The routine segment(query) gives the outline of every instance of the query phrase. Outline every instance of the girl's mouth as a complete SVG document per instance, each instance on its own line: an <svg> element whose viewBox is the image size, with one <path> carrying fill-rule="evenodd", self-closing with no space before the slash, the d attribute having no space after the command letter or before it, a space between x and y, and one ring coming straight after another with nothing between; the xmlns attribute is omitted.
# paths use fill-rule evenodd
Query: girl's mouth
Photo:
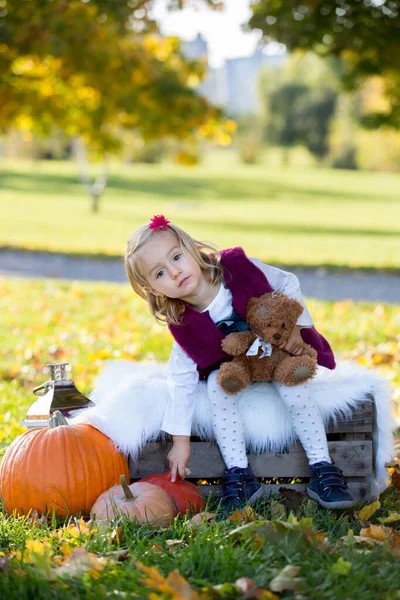
<svg viewBox="0 0 400 600"><path fill-rule="evenodd" d="M180 282L179 287L180 287L186 283L190 277L191 276L188 276L186 277Z"/></svg>

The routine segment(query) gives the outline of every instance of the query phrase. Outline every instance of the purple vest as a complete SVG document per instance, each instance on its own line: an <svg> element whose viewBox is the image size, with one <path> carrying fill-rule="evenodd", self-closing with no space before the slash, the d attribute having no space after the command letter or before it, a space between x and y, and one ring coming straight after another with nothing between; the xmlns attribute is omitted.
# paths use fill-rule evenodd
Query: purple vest
<svg viewBox="0 0 400 600"><path fill-rule="evenodd" d="M177 343L195 362L200 375L200 379L206 379L210 373L222 363L232 360L231 356L222 351L221 344L224 335L212 320L208 311L202 312L197 311L187 304L183 316L182 325L168 325L170 331ZM221 265L224 271L224 281L232 294L232 305L237 314L245 321L247 305L250 298L260 296L273 290L266 277L261 270L250 261L241 246L221 251ZM314 328L314 327L301 329L301 335L305 343L310 344L318 353L318 364L333 370L336 366L332 350L327 340Z"/></svg>

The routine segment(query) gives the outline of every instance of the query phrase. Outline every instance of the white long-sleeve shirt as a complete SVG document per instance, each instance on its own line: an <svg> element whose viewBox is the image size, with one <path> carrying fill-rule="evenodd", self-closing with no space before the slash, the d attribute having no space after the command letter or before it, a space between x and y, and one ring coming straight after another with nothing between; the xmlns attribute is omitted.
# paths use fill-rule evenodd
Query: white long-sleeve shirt
<svg viewBox="0 0 400 600"><path fill-rule="evenodd" d="M176 342L174 342L167 367L167 381L169 393L169 398L161 429L172 435L185 435L190 436L196 398L196 390L199 380L199 375L196 364ZM250 259L265 275L272 288L281 291L291 298L295 298L303 305L304 310L296 323L303 327L312 327L313 323L302 295L298 278L293 274L265 264L257 259ZM216 323L230 317L233 311L232 302L232 295L229 289L222 284L215 298L202 312L208 311L212 320Z"/></svg>

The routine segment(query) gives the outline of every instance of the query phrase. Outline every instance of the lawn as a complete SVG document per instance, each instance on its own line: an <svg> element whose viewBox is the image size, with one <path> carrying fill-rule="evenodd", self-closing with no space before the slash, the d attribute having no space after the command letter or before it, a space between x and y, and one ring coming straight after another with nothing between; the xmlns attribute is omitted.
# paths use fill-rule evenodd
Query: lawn
<svg viewBox="0 0 400 600"><path fill-rule="evenodd" d="M8 517L0 511L0 597L9 600L53 599L146 598L199 599L238 598L335 600L342 597L369 600L398 598L400 490L391 486L368 516L356 510L334 513L318 508L315 503L300 496L279 498L272 502L261 501L254 511L220 522L213 519L195 526L184 517L178 517L171 528L156 531L121 520L110 525L77 520L63 523L52 520ZM18 424L33 399L32 388L48 378L43 366L48 362L65 361L72 365L72 375L78 388L87 394L92 389L94 377L106 359L113 358L140 360L166 360L171 344L167 331L152 320L143 301L134 297L127 285L8 279L0 279L0 447L3 451L22 429ZM400 383L400 306L344 302L333 303L310 300L308 305L318 328L326 335L341 358L352 358L385 374L398 387ZM287 565L292 568L282 587L275 579ZM245 577L253 582L236 580Z"/></svg>
<svg viewBox="0 0 400 600"><path fill-rule="evenodd" d="M89 198L77 179L75 163L64 162L16 163L4 162L0 170L0 247L7 246L94 255L99 254L121 256L130 233L154 214L163 213L187 230L196 238L212 241L220 247L242 245L249 254L274 264L289 265L324 265L400 269L400 174L342 171L311 167L291 167L286 169L274 164L245 166L229 155L211 154L203 165L187 168L170 164L154 165L133 165L111 164L109 185L102 199L99 215L91 215Z"/></svg>

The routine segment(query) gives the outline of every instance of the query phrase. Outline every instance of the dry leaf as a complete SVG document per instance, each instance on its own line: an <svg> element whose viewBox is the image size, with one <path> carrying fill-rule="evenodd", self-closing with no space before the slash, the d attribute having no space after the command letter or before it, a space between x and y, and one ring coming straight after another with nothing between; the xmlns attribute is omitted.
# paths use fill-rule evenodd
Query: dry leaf
<svg viewBox="0 0 400 600"><path fill-rule="evenodd" d="M229 520L234 523L237 524L254 521L256 520L256 516L252 507L251 506L247 506L240 510L236 510L229 516Z"/></svg>
<svg viewBox="0 0 400 600"><path fill-rule="evenodd" d="M301 578L296 577L299 571L300 571L300 567L292 565L287 565L276 577L271 580L269 586L272 591L280 593L286 590L296 591L300 588L303 582Z"/></svg>
<svg viewBox="0 0 400 600"><path fill-rule="evenodd" d="M186 525L188 528L199 527L205 522L206 522L210 521L216 517L216 513L200 512L186 522Z"/></svg>
<svg viewBox="0 0 400 600"><path fill-rule="evenodd" d="M87 552L83 546L73 550L73 551L64 562L63 565L54 569L54 574L58 576L63 576L65 575L70 577L82 575L84 573L88 572L101 571L104 567L103 561L101 561L97 555Z"/></svg>
<svg viewBox="0 0 400 600"><path fill-rule="evenodd" d="M243 577L236 580L235 585L243 600L257 599L258 600L279 600L279 596L276 595L269 591L262 588L258 588L255 582L251 578Z"/></svg>
<svg viewBox="0 0 400 600"><path fill-rule="evenodd" d="M379 525L371 525L367 528L362 528L360 532L360 537L368 538L382 542L389 539L391 534L393 530L387 527Z"/></svg>
<svg viewBox="0 0 400 600"><path fill-rule="evenodd" d="M167 596L171 596L171 600L206 600L208 597L194 590L182 575L177 571L172 571L165 577L163 577L156 567L150 567L138 562L137 565L140 570L147 576L141 579L141 582L153 590L161 594L152 594L151 597L155 599L163 599Z"/></svg>
<svg viewBox="0 0 400 600"><path fill-rule="evenodd" d="M376 501L370 504L363 507L357 514L357 515L359 519L368 521L373 514L378 510L380 509L381 505L379 499L376 500Z"/></svg>
<svg viewBox="0 0 400 600"><path fill-rule="evenodd" d="M183 545L181 544L187 545L185 541L183 540L181 540L167 539L166 542L167 547L173 547L179 545Z"/></svg>

